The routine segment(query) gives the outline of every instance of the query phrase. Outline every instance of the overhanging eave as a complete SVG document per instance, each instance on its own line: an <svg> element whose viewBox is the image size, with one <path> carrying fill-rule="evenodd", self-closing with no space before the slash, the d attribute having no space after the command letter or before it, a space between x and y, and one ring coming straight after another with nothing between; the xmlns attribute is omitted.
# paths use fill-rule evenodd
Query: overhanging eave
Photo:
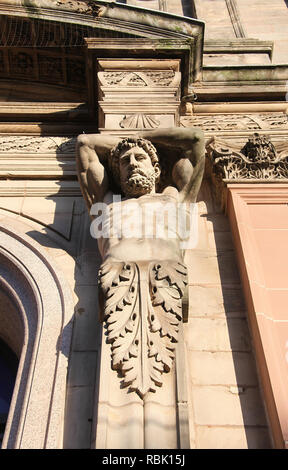
<svg viewBox="0 0 288 470"><path fill-rule="evenodd" d="M58 2L51 0L38 0L26 2L26 0L0 0L0 14L9 17L25 18L31 21L43 20L56 23L66 23L93 28L98 31L94 37L103 37L99 31L114 32L116 37L118 32L120 37L126 36L151 39L184 40L190 44L190 60L189 69L191 73L188 79L187 87L199 79L202 63L204 31L204 22L163 12L136 7L113 2L101 1L67 1ZM3 43L6 38L2 38L2 46L10 46ZM173 46L171 52L173 59Z"/></svg>

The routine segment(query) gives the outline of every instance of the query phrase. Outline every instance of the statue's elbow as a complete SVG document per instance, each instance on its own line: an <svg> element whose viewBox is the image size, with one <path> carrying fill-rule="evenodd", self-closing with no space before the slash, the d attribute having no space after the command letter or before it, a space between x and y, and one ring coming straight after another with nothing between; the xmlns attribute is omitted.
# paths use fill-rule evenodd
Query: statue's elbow
<svg viewBox="0 0 288 470"><path fill-rule="evenodd" d="M194 140L197 142L204 142L204 134L203 130L199 128L195 128L194 131Z"/></svg>
<svg viewBox="0 0 288 470"><path fill-rule="evenodd" d="M77 137L76 142L76 147L79 148L85 145L88 145L88 136L85 134L81 134Z"/></svg>

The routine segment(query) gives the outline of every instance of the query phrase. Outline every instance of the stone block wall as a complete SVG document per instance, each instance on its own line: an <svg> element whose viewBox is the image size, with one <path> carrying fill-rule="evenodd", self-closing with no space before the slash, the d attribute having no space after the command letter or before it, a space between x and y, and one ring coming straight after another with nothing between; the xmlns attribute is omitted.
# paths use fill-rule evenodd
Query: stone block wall
<svg viewBox="0 0 288 470"><path fill-rule="evenodd" d="M198 204L199 240L197 247L185 254L189 272L189 318L184 330L187 350L188 378L190 401L191 448L267 448L271 446L265 413L257 376L253 351L246 315L245 306L228 219L214 204L209 194L208 182L204 181Z"/></svg>
<svg viewBox="0 0 288 470"><path fill-rule="evenodd" d="M228 220L224 213L218 210L212 199L209 183L205 179L199 199L198 208L199 240L197 246L186 254L186 262L189 268L189 319L184 328L187 357L187 374L189 401L191 448L268 448L271 444L257 376L239 275ZM98 318L98 299L97 276L100 259L96 241L91 238L89 231L90 222L81 197L68 197L66 205L61 197L54 196L54 204L48 220L46 211L47 197L30 197L28 189L24 202L16 197L2 198L2 219L13 218L16 229L18 220L27 226L26 234L40 243L64 274L73 292L75 308L72 342L69 359L67 387L66 412L64 423L64 448L90 448L93 441L99 379L101 325ZM17 209L17 205L28 208L26 216L19 209L18 213L11 214L12 206ZM66 229L68 219L71 229ZM45 228L44 221L49 222Z"/></svg>

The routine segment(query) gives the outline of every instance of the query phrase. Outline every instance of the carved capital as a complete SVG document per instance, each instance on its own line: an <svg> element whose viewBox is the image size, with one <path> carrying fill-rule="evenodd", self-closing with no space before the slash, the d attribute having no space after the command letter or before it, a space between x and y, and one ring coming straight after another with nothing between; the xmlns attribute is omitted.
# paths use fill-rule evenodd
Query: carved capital
<svg viewBox="0 0 288 470"><path fill-rule="evenodd" d="M226 180L263 180L288 179L288 141L281 145L274 146L268 135L262 136L256 132L245 144L242 148L234 146L219 139L213 138L206 144L207 153L212 163L214 173Z"/></svg>

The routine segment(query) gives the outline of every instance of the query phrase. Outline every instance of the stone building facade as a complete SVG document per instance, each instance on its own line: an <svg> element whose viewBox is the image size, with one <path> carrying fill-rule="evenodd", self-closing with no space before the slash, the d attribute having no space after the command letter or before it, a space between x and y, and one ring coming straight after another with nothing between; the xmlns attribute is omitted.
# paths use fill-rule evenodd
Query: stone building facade
<svg viewBox="0 0 288 470"><path fill-rule="evenodd" d="M0 415L3 448L105 448L192 448L286 448L288 439L286 390L288 386L288 276L287 272L288 196L288 65L287 2L283 0L189 0L128 0L121 2L74 0L36 0L28 3L16 0L0 0L0 327L0 380L4 385ZM99 315L98 272L101 261L97 244L90 234L90 222L76 176L75 145L77 135L95 133L129 136L140 130L175 127L199 127L204 131L207 149L205 172L197 202L198 243L185 254L189 283L188 295L183 306L184 317L172 372L164 376L162 387L145 399L120 387L120 378L110 367L110 350Z"/></svg>

